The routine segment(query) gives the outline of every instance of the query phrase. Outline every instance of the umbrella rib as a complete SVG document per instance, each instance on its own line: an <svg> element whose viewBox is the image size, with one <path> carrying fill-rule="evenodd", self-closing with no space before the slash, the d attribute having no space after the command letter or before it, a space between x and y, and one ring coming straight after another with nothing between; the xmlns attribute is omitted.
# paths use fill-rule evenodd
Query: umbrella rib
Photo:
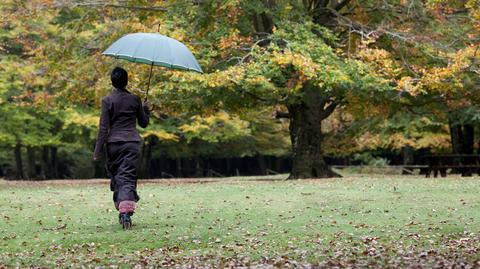
<svg viewBox="0 0 480 269"><path fill-rule="evenodd" d="M174 69L194 71L201 73L203 73L199 65L194 56L185 45L177 40L159 34L145 33L138 33L136 34L130 34L120 39L124 42L123 45L130 43L134 43L137 46L132 46L132 52L127 54L123 52L125 47L120 46L121 42L117 45L112 44L111 47L115 45L116 49L115 52L109 52L110 48L106 50L103 54L107 56L112 56L118 59L124 59L136 63L144 63L144 64L161 66ZM146 54L143 52L149 50L153 50Z"/></svg>
<svg viewBox="0 0 480 269"><path fill-rule="evenodd" d="M157 58L158 50L154 50L154 55L152 63L154 65ZM158 41L157 39L155 43L159 42Z"/></svg>
<svg viewBox="0 0 480 269"><path fill-rule="evenodd" d="M167 47L169 51L168 55L170 56L168 60L169 60L169 63L168 63L170 66L170 68L174 68L173 66L173 62L171 57L172 53L172 48L171 50L170 42L164 42L166 43L166 47Z"/></svg>
<svg viewBox="0 0 480 269"><path fill-rule="evenodd" d="M134 58L134 62L138 62L136 61L137 57L135 56L138 49L141 45L143 41L145 38L145 36L142 36L142 40L141 38L140 42L138 42L137 47L136 47L134 52L132 56ZM141 58L140 56L139 58Z"/></svg>

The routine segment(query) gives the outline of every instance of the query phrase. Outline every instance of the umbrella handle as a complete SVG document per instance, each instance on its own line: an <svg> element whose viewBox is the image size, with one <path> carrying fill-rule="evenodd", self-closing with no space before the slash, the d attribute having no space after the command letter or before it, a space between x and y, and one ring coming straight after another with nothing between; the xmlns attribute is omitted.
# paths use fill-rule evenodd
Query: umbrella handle
<svg viewBox="0 0 480 269"><path fill-rule="evenodd" d="M148 99L148 94L150 85L151 79L153 68L153 62L152 62L150 70L149 78L148 82L147 89L144 101L147 101Z"/></svg>

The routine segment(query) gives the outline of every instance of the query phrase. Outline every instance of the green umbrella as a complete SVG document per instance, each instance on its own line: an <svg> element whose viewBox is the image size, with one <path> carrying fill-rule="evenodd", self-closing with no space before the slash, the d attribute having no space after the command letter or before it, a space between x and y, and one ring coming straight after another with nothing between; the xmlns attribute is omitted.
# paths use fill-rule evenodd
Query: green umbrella
<svg viewBox="0 0 480 269"><path fill-rule="evenodd" d="M192 71L203 73L203 72L196 59L186 46L180 42L174 39L155 33L135 33L133 34L128 34L122 37L109 46L102 54L120 59L124 59L133 62L147 64L151 66L146 94L147 99L152 74L153 66L161 66L173 69Z"/></svg>

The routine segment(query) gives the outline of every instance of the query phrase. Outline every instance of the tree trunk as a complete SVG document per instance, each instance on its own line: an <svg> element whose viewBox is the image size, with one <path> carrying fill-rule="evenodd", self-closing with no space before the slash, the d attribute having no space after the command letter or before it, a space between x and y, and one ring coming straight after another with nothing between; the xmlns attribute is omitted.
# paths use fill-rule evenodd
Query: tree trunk
<svg viewBox="0 0 480 269"><path fill-rule="evenodd" d="M463 132L462 147L462 153L465 154L473 154L474 152L474 126L470 124L464 124L463 127Z"/></svg>
<svg viewBox="0 0 480 269"><path fill-rule="evenodd" d="M18 141L14 149L14 150L16 165L16 178L19 179L24 179L23 166L21 151L21 143L19 142Z"/></svg>
<svg viewBox="0 0 480 269"><path fill-rule="evenodd" d="M256 157L259 167L260 176L261 175L265 175L267 174L266 169L266 164L265 159L263 155L257 155L257 157Z"/></svg>
<svg viewBox="0 0 480 269"><path fill-rule="evenodd" d="M105 178L106 174L104 163L104 160L100 161L93 161L94 168L93 177L96 178Z"/></svg>
<svg viewBox="0 0 480 269"><path fill-rule="evenodd" d="M176 177L179 178L183 177L182 170L182 162L181 158L178 158L174 161L176 161Z"/></svg>
<svg viewBox="0 0 480 269"><path fill-rule="evenodd" d="M332 103L325 108L325 106L328 101L324 98L322 98L320 90L314 88L307 85L304 88L305 95L301 103L288 105L288 109L290 117L290 124L289 128L292 145L292 160L293 164L291 173L288 179L313 178L318 178L341 177L333 171L324 161L322 153L322 141L321 122L332 113L336 105Z"/></svg>
<svg viewBox="0 0 480 269"><path fill-rule="evenodd" d="M51 173L49 163L49 153L48 148L47 146L43 146L42 151L42 173L41 178L43 179L47 179L51 178Z"/></svg>
<svg viewBox="0 0 480 269"><path fill-rule="evenodd" d="M196 178L200 178L203 177L203 170L200 157L196 156L195 159L195 176Z"/></svg>
<svg viewBox="0 0 480 269"><path fill-rule="evenodd" d="M474 154L474 126L470 124L454 124L451 122L449 122L450 131L452 147L452 152L455 154ZM471 170L464 168L462 169L453 169L453 172L460 173L464 176L471 176ZM464 164L471 164L470 158L461 159L463 158L458 158L454 161Z"/></svg>
<svg viewBox="0 0 480 269"><path fill-rule="evenodd" d="M231 165L231 158L229 157L227 158L226 159L226 173L229 177L230 176L233 174L231 170L232 170Z"/></svg>
<svg viewBox="0 0 480 269"><path fill-rule="evenodd" d="M410 165L414 164L414 149L410 146L404 146L402 149L403 160L403 164L406 165Z"/></svg>
<svg viewBox="0 0 480 269"><path fill-rule="evenodd" d="M410 165L414 164L414 149L410 146L403 146L402 149L403 165ZM412 174L412 172L411 170L403 169L401 173L405 175L409 174L408 175Z"/></svg>
<svg viewBox="0 0 480 269"><path fill-rule="evenodd" d="M455 154L460 154L462 150L462 142L461 140L463 136L461 126L460 124L454 124L451 122L449 122L450 134L451 137L452 151Z"/></svg>
<svg viewBox="0 0 480 269"><path fill-rule="evenodd" d="M36 175L35 158L35 150L34 148L29 146L28 148L27 146L27 175L28 179L34 179L38 176Z"/></svg>
<svg viewBox="0 0 480 269"><path fill-rule="evenodd" d="M50 166L51 174L52 178L57 179L59 178L58 171L58 162L57 151L58 151L57 147L51 147L50 150Z"/></svg>
<svg viewBox="0 0 480 269"><path fill-rule="evenodd" d="M474 152L474 126L470 124L464 124L463 127L462 151L462 154L473 154ZM463 176L472 176L472 169L466 168L461 170L462 177ZM462 160L462 164L466 165L470 165L474 164L474 160L470 158L466 158Z"/></svg>
<svg viewBox="0 0 480 269"><path fill-rule="evenodd" d="M258 33L267 34L271 34L273 31L274 23L272 17L268 14L264 12L260 13L262 14L256 14L253 16L253 20L255 31ZM271 10L275 8L276 5L274 0L264 0L263 3L264 7L265 7ZM268 40L267 42L262 42L258 45L262 46L266 44L268 44Z"/></svg>
<svg viewBox="0 0 480 269"><path fill-rule="evenodd" d="M142 161L141 172L140 174L142 178L151 178L150 171L151 166L152 148L154 146L155 142L155 137L153 136L149 136L144 143L142 151Z"/></svg>

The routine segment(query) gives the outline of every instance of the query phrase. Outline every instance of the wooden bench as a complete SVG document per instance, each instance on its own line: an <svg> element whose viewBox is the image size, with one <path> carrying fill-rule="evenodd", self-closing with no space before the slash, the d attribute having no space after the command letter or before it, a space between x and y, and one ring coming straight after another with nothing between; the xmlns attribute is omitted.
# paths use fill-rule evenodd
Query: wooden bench
<svg viewBox="0 0 480 269"><path fill-rule="evenodd" d="M422 156L428 166L426 177L430 176L433 171L433 177L437 177L440 172L441 177L447 177L447 169L453 169L459 172L464 176L472 176L473 173L480 173L480 154L437 154L435 155L430 155Z"/></svg>

